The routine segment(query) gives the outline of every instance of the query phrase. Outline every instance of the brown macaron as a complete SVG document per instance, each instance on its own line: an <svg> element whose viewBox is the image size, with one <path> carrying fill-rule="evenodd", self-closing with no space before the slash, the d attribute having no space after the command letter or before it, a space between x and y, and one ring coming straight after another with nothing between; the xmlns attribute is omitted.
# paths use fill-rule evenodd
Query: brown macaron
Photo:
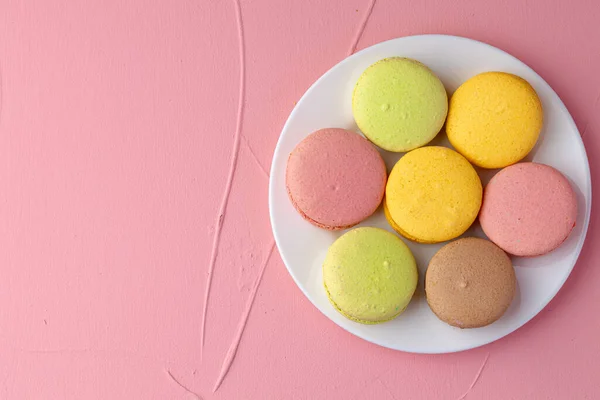
<svg viewBox="0 0 600 400"><path fill-rule="evenodd" d="M461 328L475 328L488 325L499 319L509 307L514 297L516 289L516 278L512 262L505 252L490 241L479 238L470 237L461 239L448 243L437 252L430 261L425 278L425 288L427 301L431 309L440 319L449 324Z"/></svg>

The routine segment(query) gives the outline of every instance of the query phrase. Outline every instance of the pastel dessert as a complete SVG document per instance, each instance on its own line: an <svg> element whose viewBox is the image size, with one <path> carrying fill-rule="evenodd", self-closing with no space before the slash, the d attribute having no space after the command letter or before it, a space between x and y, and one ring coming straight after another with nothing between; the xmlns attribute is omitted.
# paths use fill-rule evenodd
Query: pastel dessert
<svg viewBox="0 0 600 400"><path fill-rule="evenodd" d="M342 315L354 321L365 324L376 324L394 319L406 309L416 289L418 274L414 257L404 242L394 234L382 229L371 227L361 227L351 230L340 237L330 246L323 265L323 283L330 302Z"/></svg>
<svg viewBox="0 0 600 400"><path fill-rule="evenodd" d="M428 146L409 152L400 159L391 171L386 188L385 208L387 209L388 220L394 229L407 238L422 243L436 243L456 238L467 230L476 219L482 200L482 186L478 175L469 162L457 152L445 147Z"/></svg>
<svg viewBox="0 0 600 400"><path fill-rule="evenodd" d="M384 194L387 175L385 164L381 156L374 146L361 136L353 132L342 129L329 128L316 131L300 142L289 156L286 172L286 185L291 202L304 219L318 227L330 230L345 229L357 224L374 213L381 203Z"/></svg>
<svg viewBox="0 0 600 400"><path fill-rule="evenodd" d="M388 207L387 207L385 198L384 197L383 204L383 209L385 218L388 223L392 228L395 231L399 234L405 236L405 234L395 222L391 216Z"/></svg>
<svg viewBox="0 0 600 400"><path fill-rule="evenodd" d="M420 62L407 58L394 57L381 60L366 69L357 82L353 93L352 106L355 120L359 128L368 139L383 149L394 152L404 152L425 145L435 137L443 126L448 110L447 94L441 81L430 69Z"/></svg>
<svg viewBox="0 0 600 400"><path fill-rule="evenodd" d="M485 188L483 203L479 219L485 234L502 249L511 254L519 256L535 256L545 254L553 250L565 241L575 226L577 215L577 201L575 193L567 178L555 169L547 165L536 163L519 163L502 170L493 177Z"/></svg>
<svg viewBox="0 0 600 400"><path fill-rule="evenodd" d="M457 240L447 244L436 253L429 263L425 278L425 290L428 304L433 312L443 321L453 326L461 328L475 328L488 325L499 319L509 307L514 297L516 290L516 277L510 258L498 247L491 242L483 239L470 237Z"/></svg>
<svg viewBox="0 0 600 400"><path fill-rule="evenodd" d="M483 168L502 168L520 161L532 150L538 139L543 125L543 112L541 102L532 86L525 80L515 75L502 72L487 72L475 76L463 83L451 97L446 126L447 136L454 148L472 163Z"/></svg>

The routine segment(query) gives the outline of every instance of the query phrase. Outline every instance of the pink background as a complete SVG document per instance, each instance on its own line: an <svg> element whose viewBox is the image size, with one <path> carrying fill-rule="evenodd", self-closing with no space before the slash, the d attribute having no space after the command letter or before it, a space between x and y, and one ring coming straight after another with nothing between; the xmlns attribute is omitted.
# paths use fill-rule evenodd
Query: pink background
<svg viewBox="0 0 600 400"><path fill-rule="evenodd" d="M204 352L200 344L202 308L215 229L236 141L240 79L240 49L235 0L35 1L0 0L0 399L456 399L468 392L466 399L599 399L600 338L600 246L599 214L594 213L581 258L563 289L544 311L516 333L483 348L457 354L433 356L414 355L383 349L350 335L321 315L297 289L275 250L268 262L233 363L219 390L212 391L272 242L268 214L266 174L279 133L295 103L314 80L347 55L372 0L240 0L244 39L245 79L238 161L224 220L207 316ZM468 0L377 0L358 43L358 49L395 37L423 33L444 33L476 38L508 51L530 65L558 92L579 125L590 159L594 179L600 172L600 27L600 4L595 0L576 1Z"/></svg>

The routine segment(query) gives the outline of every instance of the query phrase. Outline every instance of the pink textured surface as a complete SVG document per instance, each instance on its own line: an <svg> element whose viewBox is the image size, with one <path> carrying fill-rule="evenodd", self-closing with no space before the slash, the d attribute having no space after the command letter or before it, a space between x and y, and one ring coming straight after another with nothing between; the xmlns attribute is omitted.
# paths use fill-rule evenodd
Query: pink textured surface
<svg viewBox="0 0 600 400"><path fill-rule="evenodd" d="M332 228L344 228L352 226L371 216L379 206L383 198L387 176L386 167L382 157L374 146L363 137L353 132L342 129L329 128L320 130L308 136L297 145L289 156L286 169L286 184L290 199L296 208L304 217L320 226Z"/></svg>
<svg viewBox="0 0 600 400"><path fill-rule="evenodd" d="M0 145L0 399L192 399L169 375L204 399L576 399L600 397L596 372L600 367L600 317L592 305L600 303L600 246L600 214L593 212L587 242L571 277L550 305L522 329L495 343L472 351L442 356L421 356L387 350L353 337L323 317L295 286L276 253L267 258L273 242L268 222L266 170L284 120L309 85L356 46L357 50L393 37L422 33L449 33L486 41L517 56L543 76L564 100L582 132L595 181L600 174L600 55L598 48L600 5L596 0L569 2L557 0L418 1L364 0L240 1L245 43L245 87L238 161L225 214L207 316L205 345L200 363L201 313L215 228L232 158L240 89L240 53L235 2L199 0L95 1L40 0L32 2L1 0L0 5L0 65L1 87ZM246 313L249 317L228 373L216 393L212 391ZM255 286L265 259L267 263L260 286Z"/></svg>
<svg viewBox="0 0 600 400"><path fill-rule="evenodd" d="M483 230L490 239L508 253L520 256L533 256L545 254L559 246L568 236L575 224L577 216L577 198L566 177L550 166L536 163L518 163L502 170L492 178L485 188L484 198L479 217Z"/></svg>

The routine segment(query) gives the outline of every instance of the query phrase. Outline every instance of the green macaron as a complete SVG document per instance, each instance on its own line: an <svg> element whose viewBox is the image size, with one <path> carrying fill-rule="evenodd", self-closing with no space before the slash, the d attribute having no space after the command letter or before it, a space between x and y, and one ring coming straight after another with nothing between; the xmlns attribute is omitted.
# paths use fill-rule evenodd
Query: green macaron
<svg viewBox="0 0 600 400"><path fill-rule="evenodd" d="M381 60L366 69L357 81L353 94L352 105L355 120L359 128L368 139L378 146L391 152L405 152L427 144L438 134L444 123L448 110L448 98L442 82L428 67L418 61L407 58L394 57Z"/></svg>
<svg viewBox="0 0 600 400"><path fill-rule="evenodd" d="M370 227L362 227L351 230L340 237L330 246L323 265L323 277L325 289L332 305L344 316L354 321L365 324L376 324L394 319L406 309L415 291L418 279L418 274L415 260L410 250L400 238L386 230Z"/></svg>

